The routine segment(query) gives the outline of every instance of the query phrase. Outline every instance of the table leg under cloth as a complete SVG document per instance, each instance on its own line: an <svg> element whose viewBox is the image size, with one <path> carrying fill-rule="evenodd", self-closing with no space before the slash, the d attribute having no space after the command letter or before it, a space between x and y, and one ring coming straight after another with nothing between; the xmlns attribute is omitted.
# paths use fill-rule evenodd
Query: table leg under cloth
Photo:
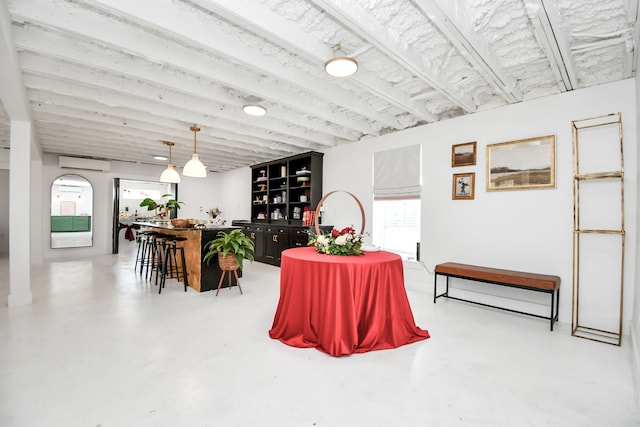
<svg viewBox="0 0 640 427"><path fill-rule="evenodd" d="M376 350L389 349L429 338L429 332L416 326L405 290L402 261L397 255L385 251L366 253L362 256L334 256L315 253L314 247L291 249L283 252L281 266L281 281L280 298L270 335L288 345L304 348L312 347L334 356L339 356Z"/></svg>

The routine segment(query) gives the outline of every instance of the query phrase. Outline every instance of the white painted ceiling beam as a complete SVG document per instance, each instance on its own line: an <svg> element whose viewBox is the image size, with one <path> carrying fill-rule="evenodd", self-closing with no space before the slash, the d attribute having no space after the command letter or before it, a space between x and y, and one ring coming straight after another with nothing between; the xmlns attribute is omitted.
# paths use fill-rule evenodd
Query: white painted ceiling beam
<svg viewBox="0 0 640 427"><path fill-rule="evenodd" d="M234 0L233 2L221 0L192 0L197 4L221 16L230 21L266 38L276 44L283 46L316 65L319 69L323 69L324 63L334 55L333 49L328 47L323 43L313 38L289 21L278 16L269 9L251 0ZM428 122L434 122L438 120L437 116L429 113L423 105L417 103L402 92L395 89L385 81L360 68L357 74L351 77L350 81L354 82L380 98ZM396 127L403 127L399 123Z"/></svg>
<svg viewBox="0 0 640 427"><path fill-rule="evenodd" d="M119 142L120 152L133 154L146 153L156 153L161 150L160 141L169 140L175 142L178 149L174 153L176 158L184 158L185 162L191 157L192 149L192 135L185 134L169 136L160 129L156 131L146 124L131 120L126 125L118 124L118 120L106 115L91 114L65 106L53 106L41 103L37 104L32 103L34 115L45 121L46 117L53 118L71 130L79 128L83 134L87 132L77 124L81 122L90 129L89 133L100 140L106 140L110 138ZM235 147L228 147L221 149L219 144L220 140L216 138L216 144L211 143L210 137L198 134L198 153L201 154L202 160L208 163L215 159L222 159L232 165L240 161L241 157L270 159L274 157L265 154L243 149L244 143L238 141ZM43 137L43 147L47 144ZM125 148L121 147L125 142ZM274 153L277 157L280 153Z"/></svg>
<svg viewBox="0 0 640 427"><path fill-rule="evenodd" d="M74 79L68 86L69 91L75 91L74 85L85 83L101 90L98 94L94 93L88 96L97 97L105 104L115 106L124 104L130 108L144 102L140 98L146 99L146 103L137 109L145 111L165 110L169 108L180 108L172 114L179 114L179 110L187 109L195 113L244 124L252 120L256 128L261 128L284 135L288 134L302 141L309 141L302 145L307 147L310 143L328 146L335 146L335 138L320 133L300 131L300 127L286 126L271 118L252 119L236 108L230 108L217 102L202 98L207 95L206 84L199 85L185 80L181 80L184 84L182 91L177 88L163 88L152 82L146 83L142 80L150 75L157 74L134 62L129 63L122 57L128 75L118 74L116 69L107 69L102 62L89 59L84 61L84 68L70 62L76 60L70 56L74 54L74 47L53 44L41 53L34 53L38 46L35 41L28 37L21 40L20 48L29 49L31 53L21 54L24 58L23 65L25 71L46 75L73 75ZM197 87L201 87L201 95L186 96L191 90L195 91ZM107 88L113 87L115 82L122 92L115 93ZM55 59L46 56L49 54L57 55ZM139 69L140 73L133 74ZM92 68L87 70L86 65Z"/></svg>
<svg viewBox="0 0 640 427"><path fill-rule="evenodd" d="M464 114L465 102L468 111L485 110L526 99L533 99L567 90L616 81L634 75L638 59L638 0L601 1L587 0L176 0L0 0L0 87L26 92L27 114L33 106L34 129L44 148L82 155L123 156L125 160L148 163L150 153L167 151L159 139L176 141L175 164L189 157L193 141L189 126L199 124L198 151L210 170L224 170L314 149L319 150L395 130ZM353 78L331 79L321 70L335 43L342 43L343 52L360 60L362 66ZM243 104L255 100L265 105L270 113L262 118L250 118L240 111ZM0 95L0 147L8 147L9 119L1 104L6 95ZM23 81L7 78L5 58Z"/></svg>
<svg viewBox="0 0 640 427"><path fill-rule="evenodd" d="M0 1L0 102L11 120L29 122L33 121L32 120L22 81L21 71L16 52L13 35L13 30L11 22L11 18L6 1Z"/></svg>
<svg viewBox="0 0 640 427"><path fill-rule="evenodd" d="M103 97L102 102L111 106L125 106L138 105L138 109L187 123L200 123L214 128L237 133L241 139L252 138L262 141L260 145L271 145L279 143L293 147L299 147L310 148L314 146L308 140L279 134L277 129L270 132L270 139L264 139L264 132L256 127L245 127L246 118L232 117L225 121L219 117L213 118L208 115L202 115L202 111L208 111L212 109L212 104L202 100L192 98L179 93L150 86L138 81L137 84L128 85L124 79L119 85L126 93L116 92L111 88L115 77L98 71L89 72L81 68L75 70L71 64L52 61L44 57L29 53L22 52L21 56L25 71L31 75L31 80L40 77L50 80L41 82L38 87L45 88L57 88L60 81L68 84L70 95L89 97L95 100L96 90L101 94L112 94L109 98ZM57 76L57 71L66 76L70 74L74 76L73 84ZM162 102L158 101L158 94L162 94ZM36 88L35 83L31 81L31 87ZM72 86L80 86L77 90ZM86 89L82 90L83 85Z"/></svg>
<svg viewBox="0 0 640 427"><path fill-rule="evenodd" d="M219 134L217 128L231 132L238 132L237 139L244 140L249 136L259 142L258 146L267 146L278 145L288 150L305 149L319 149L323 144L315 144L305 139L279 135L276 131L271 132L268 140L263 137L264 133L258 133L254 136L245 132L247 127L239 126L234 126L232 121L226 121L204 117L195 111L191 113L179 103L155 104L152 99L146 99L133 93L120 94L106 87L95 86L76 80L75 83L60 78L39 74L33 74L30 70L25 76L26 85L32 90L31 98L46 102L48 97L54 94L81 99L90 102L84 106L89 111L104 110L108 107L112 111L116 112L125 120L130 117L129 112L140 115L150 114L158 119L158 123L166 124L171 123L177 131L182 131L189 128L191 124L195 123L212 128L214 135ZM122 103L113 101L118 99L131 101Z"/></svg>
<svg viewBox="0 0 640 427"><path fill-rule="evenodd" d="M354 2L350 0L311 0L314 4L323 9L337 20L373 45L386 55L393 59L407 69L415 76L434 88L445 97L468 112L473 112L477 109L470 97L449 87L435 76L427 75L424 71L420 54L396 42L385 27L377 23L375 18L369 16Z"/></svg>
<svg viewBox="0 0 640 427"><path fill-rule="evenodd" d="M25 35L21 40L20 48L29 50L21 55L25 71L44 74L61 75L74 75L74 82L92 84L97 88L106 89L115 85L122 88L122 92L113 95L112 105L118 105L124 101L119 97L134 94L145 97L150 103L141 108L145 111L152 111L170 106L194 111L196 113L244 124L252 119L257 129L263 128L270 132L276 132L284 135L288 133L302 140L311 140L318 144L329 146L335 145L334 135L328 135L318 132L301 132L290 126L279 123L277 119L269 117L258 120L249 117L237 108L221 105L215 98L204 99L209 93L208 89L210 85L204 82L199 84L194 81L172 79L159 72L155 72L123 55L117 61L128 74L122 74L109 62L87 58L81 64L71 62L81 60L71 57L76 50L72 47L54 43L49 48L36 52L39 47L37 41ZM136 105L136 99L131 99L126 102L127 106ZM172 82L170 87L162 87L163 83ZM176 87L176 81L182 84L182 88ZM218 97L214 88L213 97ZM56 54L56 58L48 57ZM18 29L17 34L23 34ZM154 75L158 77L151 81ZM196 92L199 87L200 93ZM56 38L52 36L47 39Z"/></svg>
<svg viewBox="0 0 640 427"><path fill-rule="evenodd" d="M321 117L330 122L364 133L375 133L364 121L355 122L349 120L342 114L335 113L332 108L319 106L314 103L300 103L300 95L284 90L282 85L261 78L255 74L199 53L181 44L163 39L132 26L89 11L61 3L46 16L37 12L37 5L45 0L34 0L17 9L14 18L60 31L72 31L76 34L73 40L62 38L49 31L31 42L43 47L43 51L61 44L72 45L74 53L70 58L77 57L100 64L100 68L108 69L114 71L114 66L118 66L123 73L133 69L150 75L151 81L158 79L163 80L165 84L182 85L183 81L178 80L180 72L188 73L195 80L200 80L205 83L217 83L243 91L249 90L253 95L304 111L311 115ZM308 75L300 73L295 86L304 91L307 86L299 83L310 83ZM31 33L34 29L22 30L16 25L15 33ZM71 25L67 17L72 12L77 18ZM235 100L238 111L244 103L241 99ZM336 88L326 88L325 96L332 93ZM259 52L250 52L254 58L259 56ZM47 9L45 4L41 4L42 9ZM148 72L151 67L155 72ZM377 120L381 115L375 114ZM163 75L167 70L169 75Z"/></svg>
<svg viewBox="0 0 640 427"><path fill-rule="evenodd" d="M562 33L557 12L548 0L524 0L526 10L530 18L534 31L536 37L547 57L562 92L579 88L572 61L572 57L566 37Z"/></svg>
<svg viewBox="0 0 640 427"><path fill-rule="evenodd" d="M196 15L187 3L179 4L172 0L155 0L151 8L144 2L124 0L86 0L85 3L100 7L113 13L117 13L139 24L154 27L157 31L172 35L175 40L181 43L203 49L242 64L264 75L271 76L282 82L286 82L302 91L312 93L320 98L337 100L341 106L369 118L391 126L396 123L395 118L391 115L375 111L371 106L356 99L351 94L326 80L294 67L285 67L275 59L267 57L258 47L249 46L234 35L215 25L205 22L204 15ZM138 53L153 57L156 61L165 62L169 60L166 50L148 51L154 47L145 42L136 49ZM126 36L109 34L109 39L118 40L117 44L134 49L135 41L152 38L149 34L137 34L133 40ZM122 25L115 23L115 30L122 29ZM212 71L218 69L211 68L207 71L210 76ZM87 15L87 19L93 20L93 17ZM292 107L302 107L293 103ZM239 88L247 85L238 85Z"/></svg>
<svg viewBox="0 0 640 427"><path fill-rule="evenodd" d="M112 131L116 128L111 117L100 115L92 116L82 111L75 111L69 107L52 106L47 104L34 105L34 115L37 114L41 118L56 118L61 124L66 124L70 133L77 126L85 137L88 132L77 124L80 120L89 122L91 130L88 134L93 134L95 141L106 141L110 138L121 143L130 141L133 139L137 142L129 144L125 149L119 148L125 153L156 153L165 151L160 144L163 134L144 128L144 125L132 120L130 126L131 130L119 132ZM227 152L219 149L211 150L210 145L198 138L198 152L214 154L231 162L236 161L242 150L235 154L231 151ZM190 159L193 141L183 136L179 138L171 138L175 141L179 141L179 145L190 148L184 154L176 153L176 159L181 157L186 160Z"/></svg>
<svg viewBox="0 0 640 427"><path fill-rule="evenodd" d="M633 28L631 64L631 75L624 75L627 77L634 76L637 69L639 57L638 48L640 41L640 21L638 20L639 16L639 0L625 0L627 12L627 17L628 21Z"/></svg>
<svg viewBox="0 0 640 427"><path fill-rule="evenodd" d="M183 126L183 122L173 121L169 118L157 117L153 122L148 121L154 117L130 110L104 106L98 106L84 99L51 93L37 93L30 90L29 93L36 110L39 104L51 105L56 108L60 107L74 108L89 112L93 109L94 113L101 116L117 118L121 123L126 120L130 121L127 126L121 126L122 132L135 140L139 135L131 135L132 123L147 123L162 137L157 141L184 139L193 135ZM253 138L240 138L238 134L216 131L215 135L208 134L201 139L208 142L212 149L234 156L262 155L266 158L270 158L274 155L284 156L299 151L294 149L287 150L280 148L276 149L265 147L264 142ZM190 157L192 148L191 144L177 145L172 149L176 155L183 154ZM209 128L204 122L199 126Z"/></svg>
<svg viewBox="0 0 640 427"><path fill-rule="evenodd" d="M148 139L150 135L141 135L138 139L138 144L132 144L126 149L122 150L122 138L117 134L107 130L100 132L87 132L86 128L75 127L71 119L65 127L64 122L68 116L64 116L61 121L54 112L39 112L33 113L43 120L56 120L56 125L46 124L41 127L43 146L45 151L59 150L62 145L75 145L75 149L83 155L121 160L127 160L143 158L147 159L146 163L155 164L162 164L167 162L153 160L152 156L157 154L164 155L168 154L166 147L156 140ZM225 155L215 152L215 159L224 165L223 170L232 169L244 165L239 156L230 154ZM183 165L190 159L190 155L176 155L171 154L175 165ZM211 169L213 160L202 160ZM198 144L198 153L204 153L206 149ZM99 128L101 124L96 121L94 125ZM254 157L261 159L260 155ZM108 129L110 126L102 126ZM185 144L190 144L185 140Z"/></svg>
<svg viewBox="0 0 640 427"><path fill-rule="evenodd" d="M433 0L423 0L413 2L450 41L471 65L494 89L497 93L510 103L519 102L523 99L522 93L516 85L514 79L507 75L491 52L490 48L467 30L468 24L461 23L451 11L451 0L445 2Z"/></svg>

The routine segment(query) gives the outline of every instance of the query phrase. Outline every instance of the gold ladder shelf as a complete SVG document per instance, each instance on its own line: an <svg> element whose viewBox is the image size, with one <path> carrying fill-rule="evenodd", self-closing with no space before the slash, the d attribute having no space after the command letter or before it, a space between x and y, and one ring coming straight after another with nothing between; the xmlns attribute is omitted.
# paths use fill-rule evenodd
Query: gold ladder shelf
<svg viewBox="0 0 640 427"><path fill-rule="evenodd" d="M574 201L572 307L572 336L620 346L622 338L624 275L624 163L621 112L572 121L573 163L573 195ZM617 218L619 208L620 222L613 227L582 227L588 212L581 211L581 202L589 207L598 206L601 211ZM615 170L582 172L580 162L581 157L587 163L599 164L597 160L602 152L606 152L609 159L615 159ZM620 252L612 251L606 253L607 260L603 260L602 246L608 242L602 239L619 238L620 240ZM601 187L598 191L589 193L587 186L600 182L609 182L608 186ZM596 276L604 274L607 268L611 268L610 280L599 280ZM600 239L600 245L591 247L587 243L586 239ZM616 197L619 190L620 203L607 203L612 195ZM588 268L594 269L595 264L602 266L588 274ZM619 148L619 166L616 162ZM602 197L594 203L593 197ZM615 309L617 313L606 312ZM617 247L617 243L613 242L612 247ZM616 150L612 154L606 150ZM581 136L584 139L580 148Z"/></svg>

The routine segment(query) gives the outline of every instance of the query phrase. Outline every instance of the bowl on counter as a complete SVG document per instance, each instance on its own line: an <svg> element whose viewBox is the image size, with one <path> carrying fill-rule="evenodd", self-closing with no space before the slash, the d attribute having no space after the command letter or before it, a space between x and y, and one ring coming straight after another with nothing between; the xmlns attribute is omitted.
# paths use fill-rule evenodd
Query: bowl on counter
<svg viewBox="0 0 640 427"><path fill-rule="evenodd" d="M187 228L191 226L188 219L178 218L175 218L171 219L171 224L176 228Z"/></svg>

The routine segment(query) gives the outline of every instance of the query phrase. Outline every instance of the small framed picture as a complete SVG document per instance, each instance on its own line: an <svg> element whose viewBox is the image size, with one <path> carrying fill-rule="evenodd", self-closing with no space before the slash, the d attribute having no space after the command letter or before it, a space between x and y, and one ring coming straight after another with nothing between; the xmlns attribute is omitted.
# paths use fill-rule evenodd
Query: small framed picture
<svg viewBox="0 0 640 427"><path fill-rule="evenodd" d="M461 173L459 174L454 174L452 184L452 200L474 200L475 173Z"/></svg>
<svg viewBox="0 0 640 427"><path fill-rule="evenodd" d="M454 167L476 165L476 141L461 144L453 145L452 148L451 166Z"/></svg>

